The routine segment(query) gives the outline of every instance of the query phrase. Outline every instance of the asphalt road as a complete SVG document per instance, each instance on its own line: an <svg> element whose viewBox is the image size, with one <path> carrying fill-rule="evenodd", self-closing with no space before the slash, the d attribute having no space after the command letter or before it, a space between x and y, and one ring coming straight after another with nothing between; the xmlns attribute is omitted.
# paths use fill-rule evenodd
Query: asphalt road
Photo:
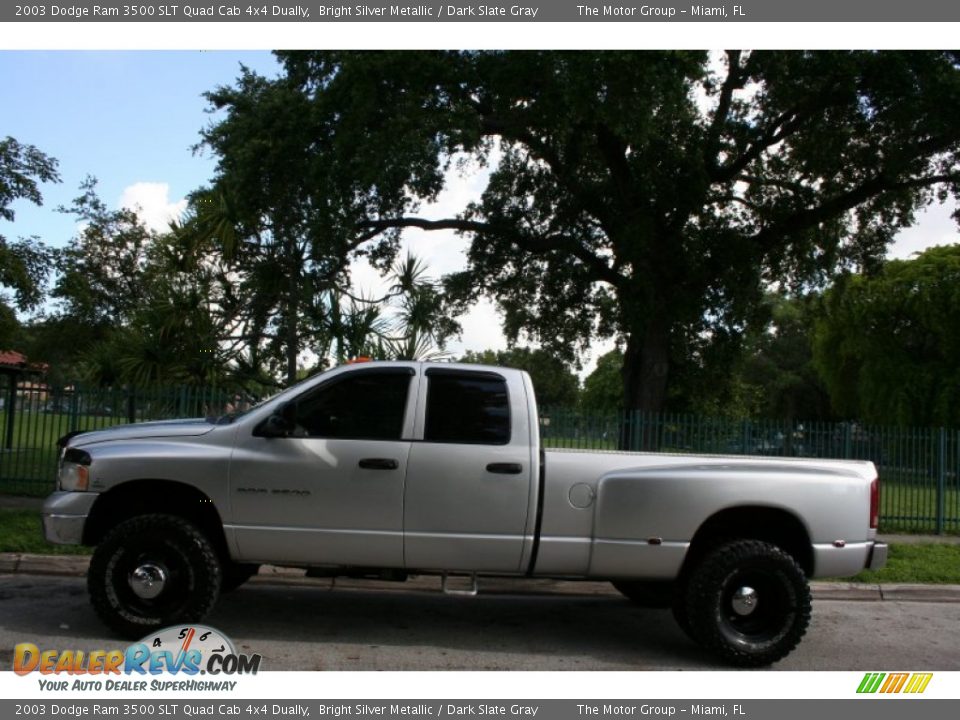
<svg viewBox="0 0 960 720"><path fill-rule="evenodd" d="M330 590L328 582L315 585L253 583L223 597L207 622L232 638L240 651L264 655L263 670L701 670L722 668L678 630L668 611L639 609L601 584L584 585L585 589L554 593L481 592L478 597L454 597L401 585L364 590L358 583ZM816 600L812 625L797 651L773 667L778 670L862 670L867 663L927 670L960 670L960 604L890 600L858 601ZM0 576L0 668L10 669L14 644L30 640L42 648L94 650L124 646L108 634L89 607L83 578L11 574Z"/></svg>

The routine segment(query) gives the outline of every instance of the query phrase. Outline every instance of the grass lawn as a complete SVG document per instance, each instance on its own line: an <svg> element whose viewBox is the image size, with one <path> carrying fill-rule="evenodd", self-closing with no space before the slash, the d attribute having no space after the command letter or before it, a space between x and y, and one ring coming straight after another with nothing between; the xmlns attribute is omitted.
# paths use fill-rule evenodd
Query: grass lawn
<svg viewBox="0 0 960 720"><path fill-rule="evenodd" d="M56 545L49 543L44 539L41 524L40 513L35 510L12 509L0 508L0 552L11 552L41 554L61 554L77 555L90 554L91 550L82 546Z"/></svg>
<svg viewBox="0 0 960 720"><path fill-rule="evenodd" d="M851 582L874 583L917 583L940 584L960 584L960 545L952 544L893 544L890 548L887 566L878 571L865 571L850 579Z"/></svg>
<svg viewBox="0 0 960 720"><path fill-rule="evenodd" d="M891 546L887 567L879 571L865 571L852 578L841 580L865 583L907 583L960 584L960 544L898 544ZM54 545L47 542L43 538L39 511L32 510L0 508L0 552L13 552L43 554L90 554L90 548L76 546Z"/></svg>
<svg viewBox="0 0 960 720"><path fill-rule="evenodd" d="M72 416L65 413L19 412L14 415L13 448L0 447L0 493L44 496L52 492L58 456L57 439L72 429L94 430L126 422L123 418L87 415ZM7 415L0 411L0 445L4 445L7 439Z"/></svg>

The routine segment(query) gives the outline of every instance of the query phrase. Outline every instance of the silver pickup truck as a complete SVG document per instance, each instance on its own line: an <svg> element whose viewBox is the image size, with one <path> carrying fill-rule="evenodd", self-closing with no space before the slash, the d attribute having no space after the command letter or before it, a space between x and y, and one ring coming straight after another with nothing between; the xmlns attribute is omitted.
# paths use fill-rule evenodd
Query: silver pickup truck
<svg viewBox="0 0 960 720"><path fill-rule="evenodd" d="M203 619L221 592L240 586L262 563L307 568L309 574L404 577L415 574L465 575L475 590L477 575L608 580L629 599L646 606L668 607L689 636L730 663L747 666L767 665L787 655L802 638L811 616L809 577L846 576L885 564L887 547L876 541L879 495L877 472L870 462L553 450L542 448L533 384L523 371L473 365L376 362L338 367L288 389L256 407L218 419L143 423L81 434L64 439L57 489L44 503L44 535L53 542L96 546L87 578L92 603L100 618L117 633L137 638L158 627Z"/></svg>

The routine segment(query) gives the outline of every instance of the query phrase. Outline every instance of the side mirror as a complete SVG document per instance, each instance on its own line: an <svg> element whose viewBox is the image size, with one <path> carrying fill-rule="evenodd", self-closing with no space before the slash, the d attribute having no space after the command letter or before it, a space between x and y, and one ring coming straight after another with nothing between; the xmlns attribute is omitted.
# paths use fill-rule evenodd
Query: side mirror
<svg viewBox="0 0 960 720"><path fill-rule="evenodd" d="M285 403L258 425L254 431L255 436L270 438L279 437L288 437L295 430L296 403Z"/></svg>

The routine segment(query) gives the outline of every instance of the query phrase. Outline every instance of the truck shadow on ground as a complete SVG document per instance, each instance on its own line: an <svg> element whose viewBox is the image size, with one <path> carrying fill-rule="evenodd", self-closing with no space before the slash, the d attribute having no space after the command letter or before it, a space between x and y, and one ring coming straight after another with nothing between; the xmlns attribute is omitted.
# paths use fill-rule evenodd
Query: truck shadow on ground
<svg viewBox="0 0 960 720"><path fill-rule="evenodd" d="M251 584L223 596L205 622L231 637L240 652L262 654L264 670L572 670L727 669L689 640L676 625L669 611L642 609L617 595L535 594L481 594L474 597L457 597L434 592L397 589L330 589L324 586ZM123 647L128 643L113 636L96 617L88 601L83 577L0 576L0 631L13 642L0 644L0 667L11 668L13 643L30 641L41 646L88 650Z"/></svg>
<svg viewBox="0 0 960 720"><path fill-rule="evenodd" d="M223 597L208 622L236 640L247 652L258 652L264 641L283 640L319 647L303 655L296 652L289 657L264 655L264 662L273 669L505 670L664 669L719 667L681 632L668 611L639 608L619 596L480 594L474 597L459 597L427 592L397 590L327 589L297 586L276 587L248 586ZM308 655L314 664L303 666Z"/></svg>

